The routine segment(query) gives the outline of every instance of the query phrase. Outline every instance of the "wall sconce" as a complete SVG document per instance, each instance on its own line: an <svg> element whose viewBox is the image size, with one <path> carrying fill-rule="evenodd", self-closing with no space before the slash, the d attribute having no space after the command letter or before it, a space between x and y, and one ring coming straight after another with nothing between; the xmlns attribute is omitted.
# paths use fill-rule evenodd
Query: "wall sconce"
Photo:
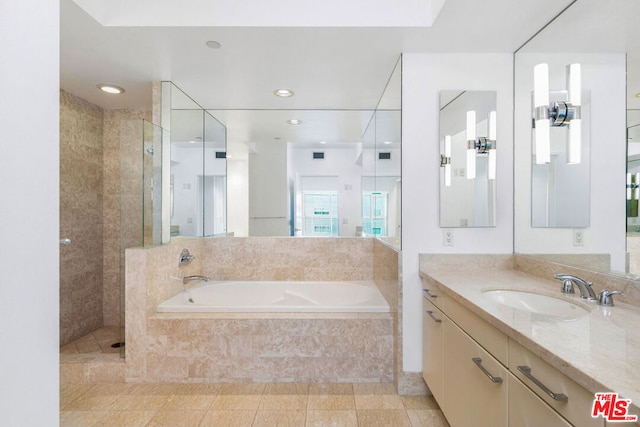
<svg viewBox="0 0 640 427"><path fill-rule="evenodd" d="M626 178L626 186L627 212L626 217L638 217L638 204L639 194L638 194L640 186L640 173L627 173Z"/></svg>
<svg viewBox="0 0 640 427"><path fill-rule="evenodd" d="M562 127L569 126L569 138L567 144L567 164L580 164L581 158L581 64L571 64L567 66L567 79L568 101L556 101L550 104L549 97L549 77L548 66L545 62L534 66L534 119L536 164L550 163L550 127Z"/></svg>
<svg viewBox="0 0 640 427"><path fill-rule="evenodd" d="M451 136L446 134L444 145L444 154L441 154L441 162L440 166L444 168L444 179L445 187L451 187Z"/></svg>
<svg viewBox="0 0 640 427"><path fill-rule="evenodd" d="M466 170L467 179L476 179L476 153L488 155L488 179L495 180L496 172L496 111L491 111L488 116L488 137L476 137L476 115L475 111L467 111L467 126L466 130L467 136L467 172Z"/></svg>

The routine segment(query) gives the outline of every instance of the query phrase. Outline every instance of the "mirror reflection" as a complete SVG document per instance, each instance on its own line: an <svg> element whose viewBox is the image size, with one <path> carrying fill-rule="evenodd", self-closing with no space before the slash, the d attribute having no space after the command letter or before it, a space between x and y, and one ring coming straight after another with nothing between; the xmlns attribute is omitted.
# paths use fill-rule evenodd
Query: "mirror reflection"
<svg viewBox="0 0 640 427"><path fill-rule="evenodd" d="M532 227L550 227L585 228L589 226L590 210L590 134L589 130L590 116L590 97L588 91L583 91L580 109L580 122L574 121L568 126L553 126L549 128L546 142L549 146L547 161L540 161L536 155L537 145L535 125L532 133L532 146L536 147L532 155L531 199L532 213ZM569 126L577 126L581 127L577 140L579 149L575 159L571 159L571 152L572 130ZM568 96L567 91L552 91L549 95L550 99L549 103L554 104L567 102Z"/></svg>
<svg viewBox="0 0 640 427"><path fill-rule="evenodd" d="M516 53L515 60L514 126L515 130L515 230L514 250L519 253L541 256L556 262L616 273L640 273L631 261L636 251L628 241L625 223L635 221L627 218L627 188L622 186L627 180L627 123L628 109L637 109L640 105L640 99L634 95L640 90L640 43L634 32L635 19L640 13L640 3L632 0L620 0L613 9L593 0L583 0L572 4ZM575 223L556 228L532 228L532 154L536 148L531 145L532 100L531 95L534 90L534 67L541 63L549 64L549 89L567 88L564 66L580 62L582 69L582 86L590 92L590 123L588 129L590 140L589 180L576 182L564 194L557 197L566 200L588 185L590 199L588 225L584 228L578 228ZM578 217L587 209L571 202L562 208L567 215ZM557 42L569 33L572 40L569 45Z"/></svg>
<svg viewBox="0 0 640 427"><path fill-rule="evenodd" d="M496 91L441 91L440 96L440 141L441 163L440 198L440 227L495 227L496 189L496 155L497 151L496 120Z"/></svg>
<svg viewBox="0 0 640 427"><path fill-rule="evenodd" d="M190 236L197 237L217 235L227 233L226 128L208 112L202 108L173 84L165 82L167 86L162 89L169 93L171 114L170 142L170 218L171 236Z"/></svg>
<svg viewBox="0 0 640 427"><path fill-rule="evenodd" d="M398 58L375 110L205 110L170 82L163 82L163 117L170 117L171 161L170 198L171 236L207 236L221 234L240 236L374 236L388 239L391 244L399 248L401 227L400 221L401 191L400 166L401 126L401 62Z"/></svg>

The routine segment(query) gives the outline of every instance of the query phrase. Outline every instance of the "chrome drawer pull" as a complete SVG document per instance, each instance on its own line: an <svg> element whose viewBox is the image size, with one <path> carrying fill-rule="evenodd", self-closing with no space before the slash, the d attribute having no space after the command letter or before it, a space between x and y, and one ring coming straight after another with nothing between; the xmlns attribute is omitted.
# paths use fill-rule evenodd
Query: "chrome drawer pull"
<svg viewBox="0 0 640 427"><path fill-rule="evenodd" d="M551 390L531 374L531 368L527 366L517 366L517 369L524 375L533 382L540 388L549 396L556 401L560 401L567 402L569 397L564 394L551 392Z"/></svg>
<svg viewBox="0 0 640 427"><path fill-rule="evenodd" d="M433 298L437 298L438 296L431 293L430 292L428 289L423 289L423 293L424 291L428 297Z"/></svg>
<svg viewBox="0 0 640 427"><path fill-rule="evenodd" d="M443 321L440 319L435 318L432 311L427 310L426 312L436 323L440 323Z"/></svg>
<svg viewBox="0 0 640 427"><path fill-rule="evenodd" d="M501 377L495 377L488 372L482 365L482 359L480 358L474 357L476 358L472 358L472 360L485 375L494 383L502 383L503 381Z"/></svg>

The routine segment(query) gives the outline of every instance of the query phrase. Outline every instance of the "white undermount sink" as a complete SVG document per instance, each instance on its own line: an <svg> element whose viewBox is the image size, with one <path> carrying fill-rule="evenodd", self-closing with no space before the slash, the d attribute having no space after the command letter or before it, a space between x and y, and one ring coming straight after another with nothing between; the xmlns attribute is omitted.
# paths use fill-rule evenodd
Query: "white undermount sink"
<svg viewBox="0 0 640 427"><path fill-rule="evenodd" d="M526 291L509 289L488 289L483 291L484 295L494 302L520 311L532 313L542 316L547 316L559 320L574 320L582 317L590 313L590 309L558 297Z"/></svg>

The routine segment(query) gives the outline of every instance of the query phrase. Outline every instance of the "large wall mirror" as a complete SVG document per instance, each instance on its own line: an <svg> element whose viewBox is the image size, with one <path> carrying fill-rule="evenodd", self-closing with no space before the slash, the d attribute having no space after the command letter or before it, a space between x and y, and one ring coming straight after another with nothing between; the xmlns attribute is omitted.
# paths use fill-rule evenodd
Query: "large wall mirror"
<svg viewBox="0 0 640 427"><path fill-rule="evenodd" d="M566 1L567 8L515 54L515 122L515 175L515 209L514 250L518 253L541 257L560 263L621 274L640 274L640 263L634 267L633 231L627 235L627 224L636 221L627 217L634 214L634 203L629 201L634 195L632 177L625 172L633 166L627 164L627 127L634 125L626 118L633 116L627 110L639 109L640 101L635 95L640 89L640 41L635 32L635 18L640 15L640 2L633 0L619 0L614 7L592 0L583 0L575 2ZM571 125L563 130L560 142L552 142L550 149L552 159L538 171L536 138L532 131L532 123L536 118L535 85L535 69L538 64L548 64L548 90L571 90L565 66L580 63L582 95L582 158L580 164L567 165L566 150ZM564 219L555 223L549 218L553 207L556 216L561 210ZM570 43L557 43L568 34L572 34ZM564 172L569 171L576 173L576 178L569 179ZM534 204L542 200L542 208ZM560 178L565 180L560 189ZM589 169L578 172L582 166Z"/></svg>
<svg viewBox="0 0 640 427"><path fill-rule="evenodd" d="M376 108L365 110L276 110L244 109L224 110L204 109L170 83L166 83L171 99L171 221L172 235L203 236L226 234L237 236L348 236L372 236L387 239L393 246L400 247L401 163L401 62L399 58L393 65L388 81L382 86Z"/></svg>
<svg viewBox="0 0 640 427"><path fill-rule="evenodd" d="M496 91L441 91L440 96L440 115L439 119L441 160L440 199L440 227L492 227L496 225L496 160L498 143L496 132L497 119L496 108Z"/></svg>
<svg viewBox="0 0 640 427"><path fill-rule="evenodd" d="M170 178L169 211L171 236L186 236L199 237L225 234L227 230L227 210L226 129L219 121L173 84L169 82L163 82L163 98L170 109Z"/></svg>

